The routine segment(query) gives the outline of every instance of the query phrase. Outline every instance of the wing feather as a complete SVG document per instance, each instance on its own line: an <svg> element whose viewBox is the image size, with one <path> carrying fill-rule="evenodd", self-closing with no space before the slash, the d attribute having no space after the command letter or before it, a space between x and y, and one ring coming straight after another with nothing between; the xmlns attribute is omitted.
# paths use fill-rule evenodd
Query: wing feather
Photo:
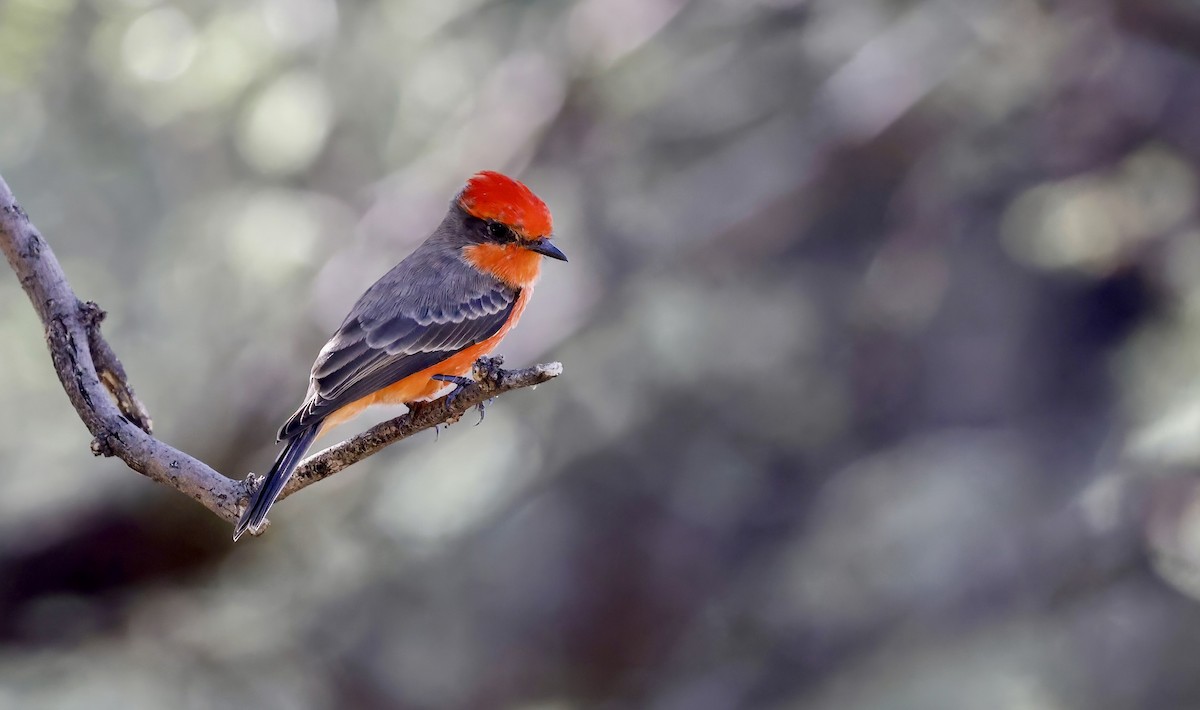
<svg viewBox="0 0 1200 710"><path fill-rule="evenodd" d="M436 254L421 254L420 249L368 289L337 332L324 347L313 366L309 392L304 405L280 428L279 437L286 440L316 425L339 408L434 365L456 353L495 335L509 318L519 296L519 290L462 263L457 257L441 258Z"/></svg>

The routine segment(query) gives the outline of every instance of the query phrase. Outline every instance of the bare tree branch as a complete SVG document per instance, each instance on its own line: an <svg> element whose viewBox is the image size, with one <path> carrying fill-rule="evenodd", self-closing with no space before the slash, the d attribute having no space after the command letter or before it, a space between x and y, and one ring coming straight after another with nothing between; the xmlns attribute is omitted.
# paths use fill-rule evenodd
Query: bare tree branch
<svg viewBox="0 0 1200 710"><path fill-rule="evenodd" d="M44 325L47 344L58 378L77 413L94 438L91 445L94 455L117 456L135 471L190 496L227 522L236 522L258 478L252 475L241 481L225 477L201 461L151 436L151 418L129 385L123 366L99 330L104 313L95 303L80 301L70 286L56 256L18 203L6 182L0 176L0 247ZM500 358L485 358L476 365L477 382L463 389L451 400L415 404L409 413L376 426L358 436L316 454L301 463L281 498L339 471L393 443L440 424L456 421L469 409L503 393L549 381L563 372L559 362L513 371L499 369Z"/></svg>
<svg viewBox="0 0 1200 710"><path fill-rule="evenodd" d="M522 370L508 371L500 369L503 359L497 356L479 360L475 367L475 384L468 386L453 396L452 402L447 405L447 398L415 404L407 414L381 423L354 437L315 454L302 462L285 488L281 497L328 477L395 442L444 423L452 423L474 406L483 406L486 401L508 391L533 386L551 380L562 373L562 365L557 362L536 365Z"/></svg>

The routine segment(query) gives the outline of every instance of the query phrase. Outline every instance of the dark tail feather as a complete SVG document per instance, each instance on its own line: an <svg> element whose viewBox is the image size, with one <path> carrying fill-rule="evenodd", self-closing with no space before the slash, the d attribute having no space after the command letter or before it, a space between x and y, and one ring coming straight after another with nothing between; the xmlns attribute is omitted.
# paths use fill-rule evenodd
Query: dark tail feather
<svg viewBox="0 0 1200 710"><path fill-rule="evenodd" d="M297 466L304 456L317 436L321 428L319 423L290 438L261 484L252 495L249 504L236 526L233 538L235 542L247 529L258 528L265 520L269 511Z"/></svg>

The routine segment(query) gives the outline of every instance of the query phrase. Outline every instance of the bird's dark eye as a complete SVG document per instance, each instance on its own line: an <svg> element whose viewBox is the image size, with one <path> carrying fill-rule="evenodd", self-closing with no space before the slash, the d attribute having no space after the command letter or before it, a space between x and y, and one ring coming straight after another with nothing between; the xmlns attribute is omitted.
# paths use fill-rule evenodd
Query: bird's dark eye
<svg viewBox="0 0 1200 710"><path fill-rule="evenodd" d="M492 221L487 222L487 232L491 240L501 243L511 242L515 240L516 236L510 228L500 222Z"/></svg>

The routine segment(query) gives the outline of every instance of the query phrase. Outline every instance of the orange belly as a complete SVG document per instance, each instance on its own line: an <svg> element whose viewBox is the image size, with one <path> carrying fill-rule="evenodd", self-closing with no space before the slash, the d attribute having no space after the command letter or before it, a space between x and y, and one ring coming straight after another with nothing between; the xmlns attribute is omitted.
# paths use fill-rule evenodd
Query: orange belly
<svg viewBox="0 0 1200 710"><path fill-rule="evenodd" d="M326 430L351 419L373 404L406 404L431 398L449 384L431 379L433 375L465 376L469 374L474 364L479 358L490 354L518 321L528 301L533 288L525 288L519 296L508 319L497 333L488 339L454 354L437 364L414 374L338 409L326 418L321 429Z"/></svg>

